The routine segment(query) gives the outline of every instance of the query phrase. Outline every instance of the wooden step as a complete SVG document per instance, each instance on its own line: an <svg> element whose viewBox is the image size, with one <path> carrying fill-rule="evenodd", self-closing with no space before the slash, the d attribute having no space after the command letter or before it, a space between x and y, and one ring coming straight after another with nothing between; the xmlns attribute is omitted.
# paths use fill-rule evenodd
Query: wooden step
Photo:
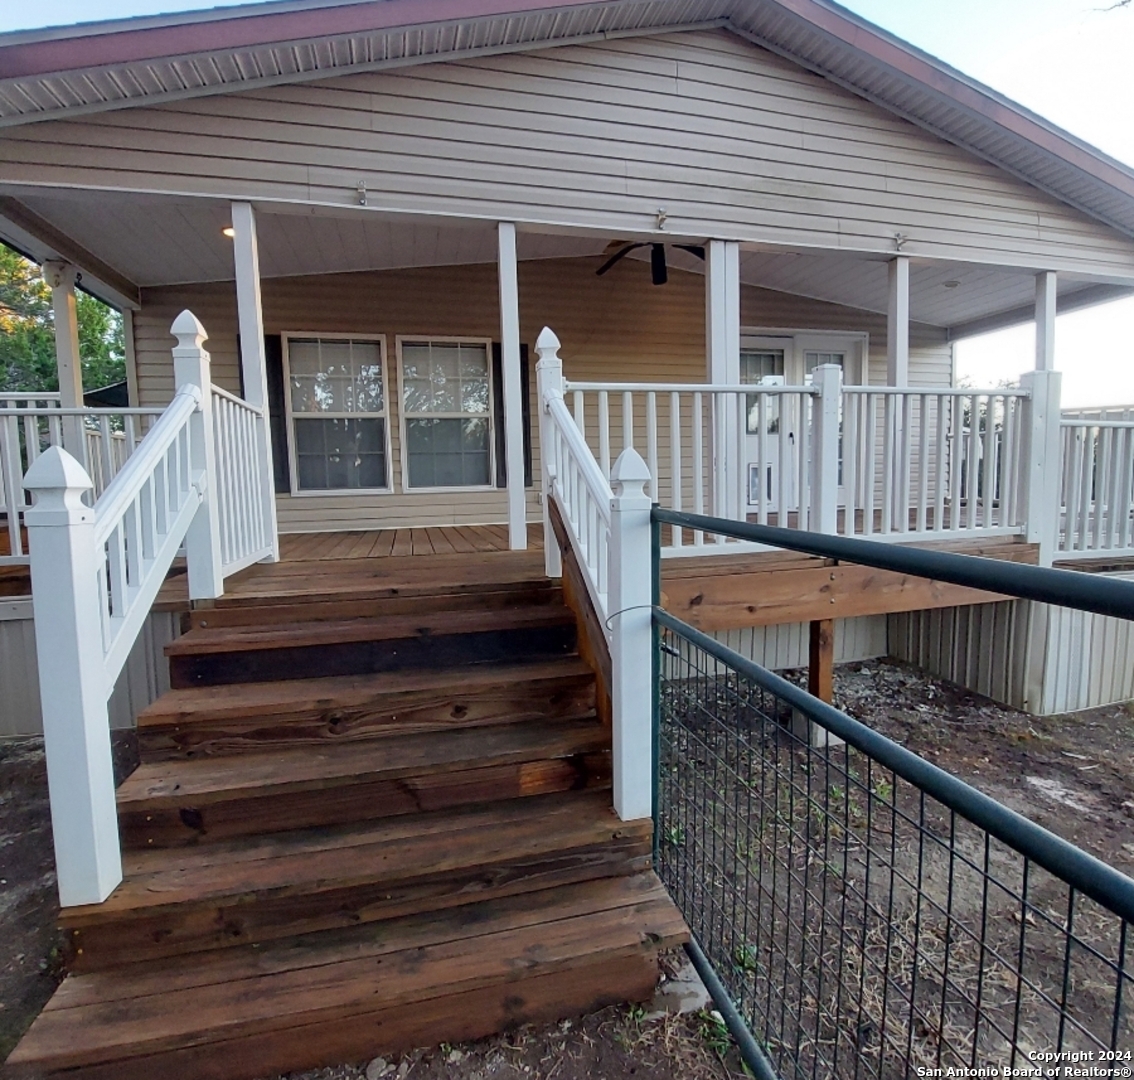
<svg viewBox="0 0 1134 1080"><path fill-rule="evenodd" d="M74 970L90 970L164 956L229 947L390 918L584 880L632 873L650 866L650 820L622 822L612 812L609 792L601 790L512 800L481 808L444 811L186 847L124 852L124 881L103 904L63 909L59 925L68 932Z"/></svg>
<svg viewBox="0 0 1134 1080"><path fill-rule="evenodd" d="M181 689L168 692L144 710L137 718L139 746L143 761L255 752L277 748L350 744L392 734L444 731L537 719L571 719L590 715L595 709L594 673L575 656L550 661L513 665L482 665L447 671L422 671L290 680L276 682Z"/></svg>
<svg viewBox="0 0 1134 1080"><path fill-rule="evenodd" d="M117 790L118 814L123 844L129 848L165 847L374 819L556 792L610 786L610 732L594 717L570 721L542 720L444 732L415 733L351 744L338 744L217 757L143 763Z"/></svg>
<svg viewBox="0 0 1134 1080"><path fill-rule="evenodd" d="M555 1020L621 1001L646 1000L657 978L656 952L688 940L684 923L653 873L554 888L512 899L484 901L449 911L196 957L137 964L115 971L69 976L11 1056L8 1067L50 1076L63 1074L83 1080L148 1080L162 1076L188 1080L247 1080L277 1072L314 1068L438 1043L480 1037L524 1023Z"/></svg>
<svg viewBox="0 0 1134 1080"><path fill-rule="evenodd" d="M420 615L429 612L477 610L483 611L564 603L561 585L545 578L535 580L515 582L488 582L476 589L466 586L459 587L438 583L431 586L390 587L377 596L356 595L328 598L322 593L311 596L307 594L241 598L239 603L197 608L189 614L192 628L218 628L227 626L272 625L309 621L383 617L399 615Z"/></svg>
<svg viewBox="0 0 1134 1080"><path fill-rule="evenodd" d="M570 610L558 605L538 605L494 611L435 612L370 619L322 620L279 626L244 626L194 629L166 646L173 688L415 669L451 668L465 665L546 659L571 653L575 645L575 622Z"/></svg>

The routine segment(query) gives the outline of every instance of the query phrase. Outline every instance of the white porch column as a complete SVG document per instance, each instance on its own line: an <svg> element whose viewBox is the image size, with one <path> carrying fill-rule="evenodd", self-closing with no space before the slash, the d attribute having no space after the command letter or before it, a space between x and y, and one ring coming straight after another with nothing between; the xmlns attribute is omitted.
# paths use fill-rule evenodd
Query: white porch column
<svg viewBox="0 0 1134 1080"><path fill-rule="evenodd" d="M895 387L906 387L909 381L909 256L898 255L888 265L889 292L887 328L887 385Z"/></svg>
<svg viewBox="0 0 1134 1080"><path fill-rule="evenodd" d="M1054 356L1055 326L1057 287L1057 274L1053 271L1045 271L1036 275L1035 312L1036 344L1036 355L1035 370L1040 371L1055 371Z"/></svg>
<svg viewBox="0 0 1134 1080"><path fill-rule="evenodd" d="M94 485L78 461L60 447L49 447L32 465L23 481L36 502L25 514L29 535L39 677L54 846L61 906L65 907L102 902L122 880L122 871L107 701L109 694L102 644L97 567L104 554L94 541L95 514L82 500Z"/></svg>
<svg viewBox="0 0 1134 1080"><path fill-rule="evenodd" d="M1025 540L1039 546L1039 566L1051 566L1056 548L1060 524L1060 491L1062 468L1061 428L1061 373L1050 370L1023 373L1020 386L1029 392L1021 458L1021 484L1025 513Z"/></svg>
<svg viewBox="0 0 1134 1080"><path fill-rule="evenodd" d="M652 816L653 770L652 693L652 615L651 500L644 490L651 478L648 466L633 448L622 451L611 472L612 490L608 606L611 626L613 803L622 821Z"/></svg>
<svg viewBox="0 0 1134 1080"><path fill-rule="evenodd" d="M78 276L77 268L63 261L46 261L42 268L43 276L52 292L56 357L62 408L81 408L83 404L83 390L81 360L78 336L75 284ZM73 417L64 421L62 434L64 448L86 467L87 459L84 430L81 418Z"/></svg>
<svg viewBox="0 0 1134 1080"><path fill-rule="evenodd" d="M256 456L261 490L261 505L265 534L270 540L271 552L264 561L279 562L279 549L271 439L257 238L254 213L250 202L233 202L231 206L241 362L245 400L263 412L257 426L259 434Z"/></svg>
<svg viewBox="0 0 1134 1080"><path fill-rule="evenodd" d="M516 232L514 223L501 221L498 225L498 267L505 436L505 452L509 537L510 550L523 550L527 548L526 503L524 480L524 441L522 396Z"/></svg>
<svg viewBox="0 0 1134 1080"><path fill-rule="evenodd" d="M740 380L739 360L740 330L739 242L711 240L706 251L706 337L708 374L710 383L737 385ZM744 463L736 460L738 449L737 415L735 409L720 410L714 405L713 427L713 514L735 519L742 514L740 473L744 470Z"/></svg>

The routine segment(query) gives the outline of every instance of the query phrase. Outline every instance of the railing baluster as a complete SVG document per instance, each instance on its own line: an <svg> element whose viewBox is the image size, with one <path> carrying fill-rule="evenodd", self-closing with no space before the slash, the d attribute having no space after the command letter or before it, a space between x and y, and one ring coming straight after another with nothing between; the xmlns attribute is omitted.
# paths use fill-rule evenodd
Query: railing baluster
<svg viewBox="0 0 1134 1080"><path fill-rule="evenodd" d="M882 397L882 526L881 531L883 535L889 533L894 523L894 474L895 470L894 451L894 427L895 423L894 408L894 395L888 391Z"/></svg>
<svg viewBox="0 0 1134 1080"><path fill-rule="evenodd" d="M800 417L798 444L796 455L799 496L797 500L798 511L797 528L808 530L811 526L810 446L813 415L816 399L810 394L794 395L798 400L798 409Z"/></svg>
<svg viewBox="0 0 1134 1080"><path fill-rule="evenodd" d="M21 530L21 513L25 502L22 482L23 478L20 459L18 418L10 414L0 418L3 422L0 432L0 467L4 508L7 516L7 527L9 538L9 552L14 556L23 556L25 552Z"/></svg>
<svg viewBox="0 0 1134 1080"><path fill-rule="evenodd" d="M910 511L912 474L912 410L913 394L904 390L900 395L900 437L898 447L900 473L897 486L898 503L897 510L900 516L898 532L907 534L910 530Z"/></svg>
<svg viewBox="0 0 1134 1080"><path fill-rule="evenodd" d="M992 512L995 496L994 481L998 449L996 438L996 408L997 396L989 395L986 400L984 413L983 460L983 485L981 522L984 527L988 528L994 525Z"/></svg>
<svg viewBox="0 0 1134 1080"><path fill-rule="evenodd" d="M918 453L916 527L917 532L925 532L928 527L928 499L930 463L929 454L929 396L923 393L918 396Z"/></svg>
<svg viewBox="0 0 1134 1080"><path fill-rule="evenodd" d="M1084 436L1081 447L1082 456L1080 461L1081 469L1078 500L1079 520L1077 526L1077 549L1084 550L1089 548L1090 511L1093 493L1092 484L1096 451L1096 428L1089 427L1084 430Z"/></svg>
<svg viewBox="0 0 1134 1080"><path fill-rule="evenodd" d="M671 487L671 508L675 510L683 510L682 487L682 462L681 443L682 439L680 394L673 391L670 395L670 427ZM682 547L682 530L678 527L672 527L671 545L676 548Z"/></svg>
<svg viewBox="0 0 1134 1080"><path fill-rule="evenodd" d="M768 395L761 390L757 395L758 424L757 477L758 488L757 519L760 524L768 524L768 503L770 496L770 476L768 466L767 435L768 419Z"/></svg>
<svg viewBox="0 0 1134 1080"><path fill-rule="evenodd" d="M703 430L703 416L704 400L701 392L694 392L692 396L691 433L693 500L694 512L701 515L705 513L704 457ZM693 544L701 547L704 543L704 533L698 530L693 533Z"/></svg>
<svg viewBox="0 0 1134 1080"><path fill-rule="evenodd" d="M785 408L786 402L783 395L777 395L779 407L778 455L777 466L777 524L787 528L790 506L791 484L793 476L791 453L793 439L789 424L791 419Z"/></svg>
<svg viewBox="0 0 1134 1080"><path fill-rule="evenodd" d="M737 520L744 521L747 517L747 496L745 480L746 469L745 465L747 440L746 429L746 395L737 393L735 406L736 420L735 443L734 451L736 466L736 474L732 485L737 501Z"/></svg>
<svg viewBox="0 0 1134 1080"><path fill-rule="evenodd" d="M622 395L622 450L634 448L634 405L632 392L626 391Z"/></svg>
<svg viewBox="0 0 1134 1080"><path fill-rule="evenodd" d="M600 450L599 459L599 464L605 478L609 481L611 460L610 437L609 398L608 391L600 391L598 397Z"/></svg>
<svg viewBox="0 0 1134 1080"><path fill-rule="evenodd" d="M864 477L863 499L864 507L864 535L869 536L875 532L874 516L876 496L877 462L877 431L878 427L877 406L877 395L873 393L864 394L865 408L864 424L866 445L863 459Z"/></svg>
<svg viewBox="0 0 1134 1080"><path fill-rule="evenodd" d="M657 405L656 392L652 390L647 393L646 401L647 413L647 463L650 473L650 480L648 488L648 493L652 501L659 502L658 457Z"/></svg>
<svg viewBox="0 0 1134 1080"><path fill-rule="evenodd" d="M573 395L574 419L577 426L585 441L586 439L585 404L585 399L583 391L574 391Z"/></svg>
<svg viewBox="0 0 1134 1080"><path fill-rule="evenodd" d="M861 400L861 394L853 391L849 392L844 391L843 416L844 420L842 444L844 509L842 534L850 536L856 535L857 496L859 453L859 430L858 419Z"/></svg>

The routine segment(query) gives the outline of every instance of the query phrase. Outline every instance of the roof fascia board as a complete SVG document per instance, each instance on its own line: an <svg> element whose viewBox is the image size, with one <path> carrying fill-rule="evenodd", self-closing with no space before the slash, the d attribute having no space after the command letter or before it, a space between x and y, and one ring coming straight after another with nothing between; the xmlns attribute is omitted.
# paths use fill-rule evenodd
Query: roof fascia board
<svg viewBox="0 0 1134 1080"><path fill-rule="evenodd" d="M975 336L1032 322L1035 317L1035 306L1028 304L952 326L948 330L949 341L953 342ZM1111 284L1094 284L1057 297L1056 314L1064 314L1106 303L1134 295L1134 287Z"/></svg>
<svg viewBox="0 0 1134 1080"><path fill-rule="evenodd" d="M241 93L249 90L322 81L427 64L449 62L526 52L539 52L560 47L591 44L634 37L660 36L678 32L688 32L730 28L726 18L675 26L632 28L600 32L549 41L521 42L473 48L424 56L400 57L373 61L339 69L324 69L268 76L231 85L190 87L180 91L163 93L157 102L141 98L97 102L69 108L62 115L52 112L4 117L0 117L0 130L111 111L122 111L134 108L155 108L167 103L199 98ZM288 43L281 43L280 47L288 47Z"/></svg>
<svg viewBox="0 0 1134 1080"><path fill-rule="evenodd" d="M139 286L11 196L0 196L0 237L39 264L51 258L61 259L76 266L83 274L82 289L120 310L136 310L140 308L140 291Z"/></svg>
<svg viewBox="0 0 1134 1080"><path fill-rule="evenodd" d="M1006 163L993 157L980 149L895 105L843 79L824 68L768 40L729 21L726 30L799 66L830 81L841 88L891 113L951 145L955 146L1074 209L1128 237L1134 238L1134 230L1125 225L1065 194L1058 192ZM987 122L989 118L957 102L955 106L971 118ZM892 75L910 86L919 85L899 70L890 69ZM1126 193L1103 180L1113 190L1127 198ZM1057 157L1042 147L1036 147L1043 153Z"/></svg>
<svg viewBox="0 0 1134 1080"><path fill-rule="evenodd" d="M360 0L356 2L296 7L286 11L248 11L234 18L221 8L216 19L178 19L145 28L120 27L100 34L93 25L83 34L40 41L0 43L6 77L34 77L97 66L168 60L217 50L255 48L267 45L284 48L290 44L357 33L412 31L495 17L533 15L609 5L613 0L578 0L567 6L560 0ZM79 63L66 64L67 45L73 45ZM232 33L235 25L247 23L246 33ZM65 66L59 66L59 52L63 50ZM52 60L48 65L38 58L44 54ZM15 56L3 57L10 50Z"/></svg>

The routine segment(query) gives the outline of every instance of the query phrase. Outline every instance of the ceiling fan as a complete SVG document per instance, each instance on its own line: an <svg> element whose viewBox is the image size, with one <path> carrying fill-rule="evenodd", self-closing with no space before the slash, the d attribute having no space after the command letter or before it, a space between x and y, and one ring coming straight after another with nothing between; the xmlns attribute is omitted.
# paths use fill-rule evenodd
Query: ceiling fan
<svg viewBox="0 0 1134 1080"><path fill-rule="evenodd" d="M605 253L613 253L596 272L597 276L602 276L633 250L650 247L651 276L653 285L664 285L668 279L668 275L664 243L656 242L638 242L614 241L606 247ZM677 243L670 246L689 252L703 261L705 257L705 250L704 246Z"/></svg>

